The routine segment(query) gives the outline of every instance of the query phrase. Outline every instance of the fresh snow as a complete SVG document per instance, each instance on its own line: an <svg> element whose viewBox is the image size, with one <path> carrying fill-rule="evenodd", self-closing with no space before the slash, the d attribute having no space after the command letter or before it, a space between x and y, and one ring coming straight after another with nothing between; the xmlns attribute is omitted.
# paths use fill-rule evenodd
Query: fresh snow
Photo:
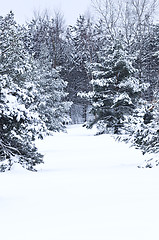
<svg viewBox="0 0 159 240"><path fill-rule="evenodd" d="M12 171L0 174L0 236L2 240L159 240L159 168L146 169L137 167L144 159L140 151L130 148L126 144L117 142L108 135L104 135L94 136L96 130L87 130L80 125L68 126L68 133L57 133L53 136L47 137L43 140L38 140L37 145L39 149L45 156L44 158L45 164L38 166L39 172L30 172L24 169L19 164L13 167Z"/></svg>

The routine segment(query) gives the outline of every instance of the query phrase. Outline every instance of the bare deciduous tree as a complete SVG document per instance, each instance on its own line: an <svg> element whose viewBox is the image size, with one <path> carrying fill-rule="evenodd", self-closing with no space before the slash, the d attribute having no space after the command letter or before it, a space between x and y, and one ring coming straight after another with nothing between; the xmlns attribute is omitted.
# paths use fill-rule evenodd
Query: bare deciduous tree
<svg viewBox="0 0 159 240"><path fill-rule="evenodd" d="M96 12L99 16L104 22L106 27L107 33L111 34L110 35L110 36L114 36L118 33L119 29L123 31L126 36L127 40L130 41L130 37L134 36L138 37L138 35L140 35L145 31L147 31L150 24L153 20L155 14L154 14L158 4L158 0L126 0L128 1L120 0L92 0L92 4Z"/></svg>
<svg viewBox="0 0 159 240"><path fill-rule="evenodd" d="M92 0L92 4L95 10L99 16L104 21L107 33L108 33L113 39L116 34L118 30L119 22L122 8L122 4L121 1L115 0L117 1L107 0Z"/></svg>

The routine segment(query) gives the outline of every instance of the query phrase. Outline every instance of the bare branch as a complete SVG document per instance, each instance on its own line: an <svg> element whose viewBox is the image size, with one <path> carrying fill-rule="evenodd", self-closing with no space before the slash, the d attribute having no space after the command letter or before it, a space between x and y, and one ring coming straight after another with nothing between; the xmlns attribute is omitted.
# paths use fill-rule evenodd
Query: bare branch
<svg viewBox="0 0 159 240"><path fill-rule="evenodd" d="M116 34L118 30L120 18L122 7L122 1L114 1L114 2L111 0L92 0L92 4L96 12L99 16L104 21L107 31L110 35L110 36L114 37Z"/></svg>

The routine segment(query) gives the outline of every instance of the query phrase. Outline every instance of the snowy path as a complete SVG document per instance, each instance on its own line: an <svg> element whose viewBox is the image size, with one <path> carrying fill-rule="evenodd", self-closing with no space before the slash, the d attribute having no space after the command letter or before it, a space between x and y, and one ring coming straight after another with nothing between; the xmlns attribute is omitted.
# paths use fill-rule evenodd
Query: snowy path
<svg viewBox="0 0 159 240"><path fill-rule="evenodd" d="M38 142L39 149L45 154L45 164L40 166L38 173L31 173L16 166L11 173L0 173L0 235L2 240L149 240L159 240L159 168L149 169L140 169L135 166L143 159L140 152L133 149L129 149L128 146L122 143L118 143L108 136L93 136L93 131L85 129L78 125L69 127L68 134L61 133Z"/></svg>

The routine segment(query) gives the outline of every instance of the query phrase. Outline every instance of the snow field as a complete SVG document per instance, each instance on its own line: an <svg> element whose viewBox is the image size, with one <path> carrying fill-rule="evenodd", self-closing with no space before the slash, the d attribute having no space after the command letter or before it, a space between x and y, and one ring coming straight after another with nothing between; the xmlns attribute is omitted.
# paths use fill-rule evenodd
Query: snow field
<svg viewBox="0 0 159 240"><path fill-rule="evenodd" d="M143 161L143 157L140 152L122 143L115 142L114 139L106 135L94 136L95 130L88 130L79 125L68 127L68 134L64 133L57 133L52 137L48 137L42 141L37 141L37 146L44 155L45 164L38 167L39 171L36 173L28 172L16 164L11 172L0 174L0 197L1 201L0 208L0 234L2 240L142 240L159 240L159 235L158 231L159 217L159 180L158 167L148 170L135 167Z"/></svg>

